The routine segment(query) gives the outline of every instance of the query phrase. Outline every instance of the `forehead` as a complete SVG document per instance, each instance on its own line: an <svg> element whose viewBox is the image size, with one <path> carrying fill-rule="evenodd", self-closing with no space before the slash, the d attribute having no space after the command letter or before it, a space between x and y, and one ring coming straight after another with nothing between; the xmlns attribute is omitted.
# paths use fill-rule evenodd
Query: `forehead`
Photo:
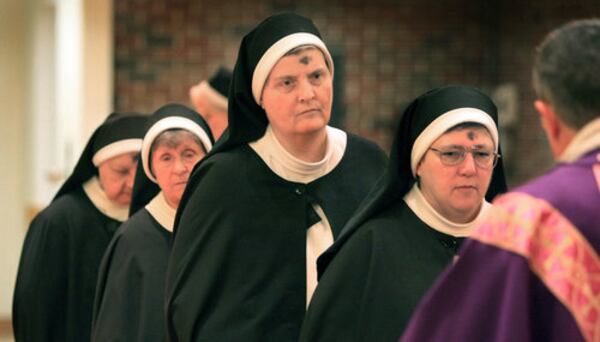
<svg viewBox="0 0 600 342"><path fill-rule="evenodd" d="M116 166L130 164L133 162L137 161L137 152L128 152L126 153L120 154L108 159L100 165L99 166L105 165Z"/></svg>
<svg viewBox="0 0 600 342"><path fill-rule="evenodd" d="M186 130L181 130L171 131L167 131L160 134L154 141L152 145L151 152L159 148L164 149L174 149L183 146L195 145L200 147L200 143L199 139L192 133Z"/></svg>
<svg viewBox="0 0 600 342"><path fill-rule="evenodd" d="M451 145L453 144L470 146L473 145L483 144L492 146L493 143L491 135L485 127L481 126L476 126L472 127L468 127L455 129L444 133L431 144L436 146L443 145Z"/></svg>
<svg viewBox="0 0 600 342"><path fill-rule="evenodd" d="M293 54L284 56L277 62L271 71L270 76L280 76L292 73L305 71L306 68L315 68L322 67L326 68L325 58L322 52L317 48L307 48Z"/></svg>

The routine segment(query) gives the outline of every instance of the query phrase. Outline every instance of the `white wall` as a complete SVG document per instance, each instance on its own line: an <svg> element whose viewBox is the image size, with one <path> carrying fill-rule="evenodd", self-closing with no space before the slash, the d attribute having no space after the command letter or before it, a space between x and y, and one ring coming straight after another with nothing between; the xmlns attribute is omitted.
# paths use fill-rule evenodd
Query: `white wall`
<svg viewBox="0 0 600 342"><path fill-rule="evenodd" d="M27 119L29 98L28 93L29 15L26 1L0 0L0 102L2 106L0 113L0 155L2 159L0 170L0 237L0 295L0 318L9 318L11 309L12 294L25 223L25 170L26 150L25 130Z"/></svg>
<svg viewBox="0 0 600 342"><path fill-rule="evenodd" d="M85 144L93 131L110 113L113 109L113 77L114 73L113 52L113 10L112 1L85 0L84 7L84 36L83 47L84 55L83 74L84 78L83 105L82 134L81 138Z"/></svg>
<svg viewBox="0 0 600 342"><path fill-rule="evenodd" d="M46 206L62 182L71 170L92 131L112 110L113 69L112 44L112 0L81 0L0 0L0 102L2 106L0 113L0 154L2 158L0 165L0 254L0 319L10 318L13 288L23 239L28 223L28 210Z"/></svg>

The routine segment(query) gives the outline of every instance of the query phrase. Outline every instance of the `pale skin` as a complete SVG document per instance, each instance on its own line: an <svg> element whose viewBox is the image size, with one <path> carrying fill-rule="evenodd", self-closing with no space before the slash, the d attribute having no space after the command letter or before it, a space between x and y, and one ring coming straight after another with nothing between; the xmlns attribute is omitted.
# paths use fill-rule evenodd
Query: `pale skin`
<svg viewBox="0 0 600 342"><path fill-rule="evenodd" d="M165 144L160 144L154 148L151 154L151 169L163 194L168 205L173 209L177 209L191 172L195 164L206 155L205 151L192 137L184 137L174 148Z"/></svg>
<svg viewBox="0 0 600 342"><path fill-rule="evenodd" d="M213 103L205 95L205 94L199 91L199 84L190 88L190 97L196 111L205 119L208 124L215 139L217 141L228 125L228 118L227 109L221 108Z"/></svg>
<svg viewBox="0 0 600 342"><path fill-rule="evenodd" d="M138 158L136 152L122 154L109 159L98 166L99 182L102 189L103 189L109 200L120 206L125 206L129 205L131 201L132 191Z"/></svg>
<svg viewBox="0 0 600 342"><path fill-rule="evenodd" d="M436 211L450 221L457 223L468 223L476 218L482 205L484 197L490 184L493 168L484 169L476 165L471 153L467 153L464 160L457 165L449 166L443 164L438 156L429 149L418 164L416 172L420 179L420 190L427 201ZM469 127L448 132L444 134L431 144L431 148L444 150L456 146L494 151L494 145L488 130L482 127Z"/></svg>
<svg viewBox="0 0 600 342"><path fill-rule="evenodd" d="M550 104L541 100L535 100L534 105L540 116L541 125L547 137L554 159L558 159L573 139L576 134L576 131L564 123L557 115L553 106Z"/></svg>
<svg viewBox="0 0 600 342"><path fill-rule="evenodd" d="M297 55L284 56L275 64L268 77L264 87L261 99L261 105L265 111L270 124L277 139L284 148L298 159L308 162L316 162L323 159L326 151L327 135L326 127L330 119L333 93L333 84L332 76L326 64L322 52L316 48L300 51Z"/></svg>

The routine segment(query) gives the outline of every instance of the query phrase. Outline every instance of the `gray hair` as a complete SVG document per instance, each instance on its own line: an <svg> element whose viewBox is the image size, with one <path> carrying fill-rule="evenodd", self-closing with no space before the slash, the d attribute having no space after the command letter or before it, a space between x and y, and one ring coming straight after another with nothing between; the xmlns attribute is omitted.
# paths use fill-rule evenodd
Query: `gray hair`
<svg viewBox="0 0 600 342"><path fill-rule="evenodd" d="M575 129L579 129L600 116L600 19L588 19L573 21L549 33L536 50L533 71L533 85L538 97L553 106L557 114L565 124Z"/></svg>

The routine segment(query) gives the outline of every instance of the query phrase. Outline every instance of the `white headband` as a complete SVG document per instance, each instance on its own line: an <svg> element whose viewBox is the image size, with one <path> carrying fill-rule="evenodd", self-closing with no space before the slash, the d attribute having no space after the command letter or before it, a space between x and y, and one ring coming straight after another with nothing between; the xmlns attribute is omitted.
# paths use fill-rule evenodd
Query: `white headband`
<svg viewBox="0 0 600 342"><path fill-rule="evenodd" d="M228 99L215 89L206 81L202 81L198 87L198 94L205 94L209 100L215 105L223 109L227 110L228 106Z"/></svg>
<svg viewBox="0 0 600 342"><path fill-rule="evenodd" d="M447 112L437 118L426 127L419 135L415 141L411 153L411 167L412 175L416 177L416 169L419 162L432 143L449 129L459 124L468 122L479 123L488 129L492 137L496 153L498 150L498 132L497 127L490 115L479 109L475 108L458 108Z"/></svg>
<svg viewBox="0 0 600 342"><path fill-rule="evenodd" d="M92 159L93 164L97 167L105 161L116 156L127 153L134 152L139 152L141 148L142 144L142 139L125 139L114 142L103 147L95 153Z"/></svg>
<svg viewBox="0 0 600 342"><path fill-rule="evenodd" d="M304 32L289 35L282 38L270 47L262 56L255 68L252 79L252 92L256 103L260 104L260 100L265 82L270 72L279 59L292 49L302 45L314 45L322 51L327 61L330 71L333 77L333 61L330 54L322 40L314 34Z"/></svg>
<svg viewBox="0 0 600 342"><path fill-rule="evenodd" d="M212 147L212 144L206 132L196 123L190 119L178 116L170 116L157 121L147 132L143 139L141 157L145 174L151 180L155 183L157 183L157 179L153 176L149 166L149 157L151 145L158 136L163 132L170 129L184 129L190 132L199 138L204 147L208 153Z"/></svg>

